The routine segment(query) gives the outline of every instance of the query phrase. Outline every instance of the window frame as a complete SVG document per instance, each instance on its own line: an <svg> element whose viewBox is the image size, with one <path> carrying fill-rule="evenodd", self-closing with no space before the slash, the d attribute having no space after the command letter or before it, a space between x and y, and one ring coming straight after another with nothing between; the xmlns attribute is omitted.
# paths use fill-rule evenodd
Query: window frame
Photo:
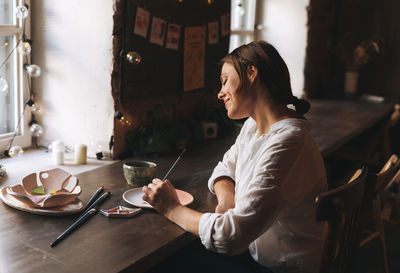
<svg viewBox="0 0 400 273"><path fill-rule="evenodd" d="M27 147L31 145L31 136L29 130L29 122L31 115L29 109L26 109L26 101L30 94L28 86L28 77L23 68L24 60L24 56L18 53L16 48L12 54L16 54L15 58L11 58L7 61L14 61L14 78L13 76L15 90L10 90L7 92L13 92L14 100L14 110L15 108L14 118L15 122L14 127L14 131L0 135L0 152L2 155L4 151L10 148L10 142L13 140L11 147L17 145L23 147ZM16 7L21 4L27 4L29 8L29 14L26 19L17 19L14 11L15 21L14 19L15 24L9 25L0 25L0 36L14 36L15 44L22 39L23 33L23 21L25 20L25 35L28 39L30 36L30 19L31 15L30 0L14 0L13 3ZM27 55L26 63L30 63L30 55Z"/></svg>

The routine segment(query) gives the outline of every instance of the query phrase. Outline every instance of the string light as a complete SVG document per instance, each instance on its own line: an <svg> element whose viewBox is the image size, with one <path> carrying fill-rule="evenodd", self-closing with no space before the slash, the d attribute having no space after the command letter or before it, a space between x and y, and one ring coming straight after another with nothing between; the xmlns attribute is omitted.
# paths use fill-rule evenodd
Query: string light
<svg viewBox="0 0 400 273"><path fill-rule="evenodd" d="M30 77L35 78L40 76L41 74L41 69L38 65L32 64L30 65L24 65L24 67Z"/></svg>
<svg viewBox="0 0 400 273"><path fill-rule="evenodd" d="M125 59L130 63L134 65L137 65L141 63L141 55L137 52L133 51L126 53Z"/></svg>
<svg viewBox="0 0 400 273"><path fill-rule="evenodd" d="M29 41L25 41L21 43L18 47L18 52L23 55L27 55L30 54L31 50L31 45Z"/></svg>
<svg viewBox="0 0 400 273"><path fill-rule="evenodd" d="M31 111L32 113L37 114L41 114L41 109L39 105L35 104L33 106L32 104Z"/></svg>
<svg viewBox="0 0 400 273"><path fill-rule="evenodd" d="M26 106L31 107L32 119L30 123L30 131L33 138L34 136L33 142L35 146L36 142L36 138L42 136L43 132L43 128L35 121L33 114L40 113L40 107L36 104L32 98L33 94L31 86L29 79L28 80L28 84L30 92L30 98L26 102L24 107L22 113L19 118L17 127L15 132L10 142L8 150L4 151L4 155L10 157L16 157L22 155L24 151L19 145L12 146L13 141L16 136L23 116L25 111ZM18 53L25 56L31 53L31 40L26 39L25 32L25 20L29 14L29 8L27 4L22 4L17 6L15 11L18 18L23 20L23 24L22 31L23 29L22 39L18 41L15 47L11 51L8 55L5 60L0 66L0 68L2 67L14 51L17 48ZM27 74L31 78L35 78L41 76L41 69L38 65L32 64L25 64L23 67ZM0 76L0 92L4 92L8 90L8 85L4 78ZM6 41L0 48L10 45Z"/></svg>
<svg viewBox="0 0 400 273"><path fill-rule="evenodd" d="M117 110L115 113L114 117L118 120L119 120L121 124L125 125L129 125L130 127L131 123L128 119L125 118L121 112Z"/></svg>
<svg viewBox="0 0 400 273"><path fill-rule="evenodd" d="M4 44L0 46L0 48L2 48L8 46L10 44L8 42L4 42Z"/></svg>
<svg viewBox="0 0 400 273"><path fill-rule="evenodd" d="M1 93L5 92L4 93L8 91L8 84L6 80L1 76L0 77L0 93Z"/></svg>
<svg viewBox="0 0 400 273"><path fill-rule="evenodd" d="M18 18L22 19L26 19L28 17L29 13L29 9L27 5L25 4L21 5L19 5L16 9L16 14Z"/></svg>
<svg viewBox="0 0 400 273"><path fill-rule="evenodd" d="M0 93L7 92L8 90L8 84L6 80L0 75ZM3 42L5 43L1 46L0 47L1 48L8 46L10 44L7 42Z"/></svg>
<svg viewBox="0 0 400 273"><path fill-rule="evenodd" d="M116 111L114 115L114 117L118 120L122 120L120 119L124 117L123 116L121 112L120 111Z"/></svg>
<svg viewBox="0 0 400 273"><path fill-rule="evenodd" d="M0 164L0 179L4 177L6 174L6 169L4 165L2 164Z"/></svg>
<svg viewBox="0 0 400 273"><path fill-rule="evenodd" d="M122 102L122 88L121 84L122 78L123 60L125 60L129 63L133 65L139 65L142 61L141 55L138 52L134 51L130 51L126 53L123 49L120 54L120 77L119 98L119 104L123 103ZM120 121L121 124L129 126L131 125L131 122L123 116L123 114L118 110L116 110L114 117L115 118ZM117 109L119 109L119 105L118 104Z"/></svg>
<svg viewBox="0 0 400 273"><path fill-rule="evenodd" d="M97 156L95 157L99 160L106 158L110 158L112 157L111 150L112 146L110 146L110 143L100 142L97 146L95 155Z"/></svg>
<svg viewBox="0 0 400 273"><path fill-rule="evenodd" d="M124 48L125 43L126 39L126 32L124 28L122 30L122 48L120 52L119 59L119 96L118 103L116 107L116 111L114 117L115 119L119 120L120 123L124 125L129 126L131 125L131 122L123 116L123 115L119 110L121 106L122 104L123 106L123 95L122 97L123 92L122 88L123 74L124 65L125 61L133 65L139 65L142 61L141 55L137 52L135 51L131 51L127 52ZM127 25L126 18L126 14L123 19L124 23L124 25ZM177 0L180 1L182 0ZM111 150L111 145L110 148Z"/></svg>
<svg viewBox="0 0 400 273"><path fill-rule="evenodd" d="M12 157L12 158L21 156L24 152L24 151L21 146L16 145L12 147L9 150L5 151L5 155L11 157Z"/></svg>
<svg viewBox="0 0 400 273"><path fill-rule="evenodd" d="M30 108L31 106L31 112L34 114L39 114L41 113L41 109L39 105L36 104L32 98L30 98L26 103Z"/></svg>
<svg viewBox="0 0 400 273"><path fill-rule="evenodd" d="M31 135L35 137L39 137L43 135L43 129L39 124L35 123L33 123L30 127L30 129Z"/></svg>
<svg viewBox="0 0 400 273"><path fill-rule="evenodd" d="M30 98L26 103L27 105L31 107L35 105L35 101L34 103L33 99Z"/></svg>

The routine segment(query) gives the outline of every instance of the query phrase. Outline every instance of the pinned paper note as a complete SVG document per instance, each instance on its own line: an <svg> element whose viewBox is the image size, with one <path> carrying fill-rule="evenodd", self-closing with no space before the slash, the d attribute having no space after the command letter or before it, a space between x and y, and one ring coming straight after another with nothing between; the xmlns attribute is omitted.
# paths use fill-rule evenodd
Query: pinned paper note
<svg viewBox="0 0 400 273"><path fill-rule="evenodd" d="M181 27L180 25L172 24L168 24L167 31L166 48L178 50L179 46L180 37Z"/></svg>
<svg viewBox="0 0 400 273"><path fill-rule="evenodd" d="M152 22L151 32L150 41L151 42L158 45L163 46L164 44L165 35L166 31L166 21L156 17L153 17Z"/></svg>
<svg viewBox="0 0 400 273"><path fill-rule="evenodd" d="M184 46L184 91L187 91L196 89L203 88L205 84L205 55L206 33L206 26L196 26L194 27L185 27Z"/></svg>
<svg viewBox="0 0 400 273"><path fill-rule="evenodd" d="M226 13L226 14L221 15L221 36L225 36L230 34L230 13Z"/></svg>
<svg viewBox="0 0 400 273"><path fill-rule="evenodd" d="M212 22L209 22L208 25L208 43L211 44L217 44L219 40L219 23L216 21Z"/></svg>
<svg viewBox="0 0 400 273"><path fill-rule="evenodd" d="M147 35L150 18L150 13L147 11L139 7L137 7L136 16L135 20L134 33L141 36L145 38L147 38Z"/></svg>

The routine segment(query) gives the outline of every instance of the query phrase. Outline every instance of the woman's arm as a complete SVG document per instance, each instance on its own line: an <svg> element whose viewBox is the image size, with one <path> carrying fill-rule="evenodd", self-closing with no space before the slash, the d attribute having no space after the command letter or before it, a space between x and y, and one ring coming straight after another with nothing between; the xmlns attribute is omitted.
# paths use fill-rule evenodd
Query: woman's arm
<svg viewBox="0 0 400 273"><path fill-rule="evenodd" d="M216 179L215 178L214 185L214 189L218 202L218 203L215 210L216 213L225 213L227 210L235 207L235 186L234 182L231 178L226 176L223 176Z"/></svg>
<svg viewBox="0 0 400 273"><path fill-rule="evenodd" d="M173 222L177 224L186 230L201 238L202 242L207 248L217 252L231 254L238 254L244 251L250 243L266 230L272 223L277 215L277 206L281 197L274 187L251 187L249 191L235 207L223 213L201 213L181 205L174 187L168 180L153 179L153 182L141 189L144 192L143 199L148 202L159 212ZM231 181L221 180L218 187L232 190L233 184Z"/></svg>
<svg viewBox="0 0 400 273"><path fill-rule="evenodd" d="M159 179L154 179L148 186L144 186L142 190L145 193L143 199L151 204L154 208L171 221L177 224L186 230L198 236L199 234L199 223L200 217L204 214L188 208L180 204L179 199L173 186L169 180L162 181ZM234 195L234 183L232 179L223 176L216 179L214 187L218 201L218 204L216 208L216 213L222 213L235 206Z"/></svg>
<svg viewBox="0 0 400 273"><path fill-rule="evenodd" d="M198 236L199 234L199 222L200 218L203 214L194 210L188 208L182 205L181 204L177 195L175 189L168 179L163 182L163 181L159 179L153 179L152 183L147 186L142 187L142 191L144 192L143 199L152 205L158 212L166 217L171 221L177 224L186 230Z"/></svg>

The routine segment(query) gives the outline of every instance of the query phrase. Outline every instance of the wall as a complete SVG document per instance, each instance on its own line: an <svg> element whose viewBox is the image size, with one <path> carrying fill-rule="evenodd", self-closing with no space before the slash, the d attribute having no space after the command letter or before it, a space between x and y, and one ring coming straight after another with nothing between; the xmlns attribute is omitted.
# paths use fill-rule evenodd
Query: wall
<svg viewBox="0 0 400 273"><path fill-rule="evenodd" d="M114 104L111 93L112 49L113 9L113 0L87 0L83 1L75 0L62 1L46 0L36 0L31 2L32 19L33 63L38 64L42 69L42 75L33 81L35 100L42 108L42 114L36 118L44 129L44 134L40 141L41 145L48 145L57 138L72 147L76 144L81 143L88 144L91 153L98 143L107 143L113 133L113 124Z"/></svg>
<svg viewBox="0 0 400 273"><path fill-rule="evenodd" d="M304 86L304 66L306 49L307 33L307 7L309 0L264 0L259 3L261 20L255 24L263 26L257 33L257 40L261 39L269 42L276 47L287 64L290 74L293 94L299 97L302 97Z"/></svg>
<svg viewBox="0 0 400 273"><path fill-rule="evenodd" d="M398 76L400 69L400 18L398 14L400 2L389 0L339 0L328 0L324 1L310 0L310 4L306 67L305 74L305 89L309 97L339 98L344 96L344 75L350 64L354 63L354 49L364 41L374 41L380 46L379 54L357 69L359 73L357 95L370 94L381 96L396 102L400 102L400 80Z"/></svg>

